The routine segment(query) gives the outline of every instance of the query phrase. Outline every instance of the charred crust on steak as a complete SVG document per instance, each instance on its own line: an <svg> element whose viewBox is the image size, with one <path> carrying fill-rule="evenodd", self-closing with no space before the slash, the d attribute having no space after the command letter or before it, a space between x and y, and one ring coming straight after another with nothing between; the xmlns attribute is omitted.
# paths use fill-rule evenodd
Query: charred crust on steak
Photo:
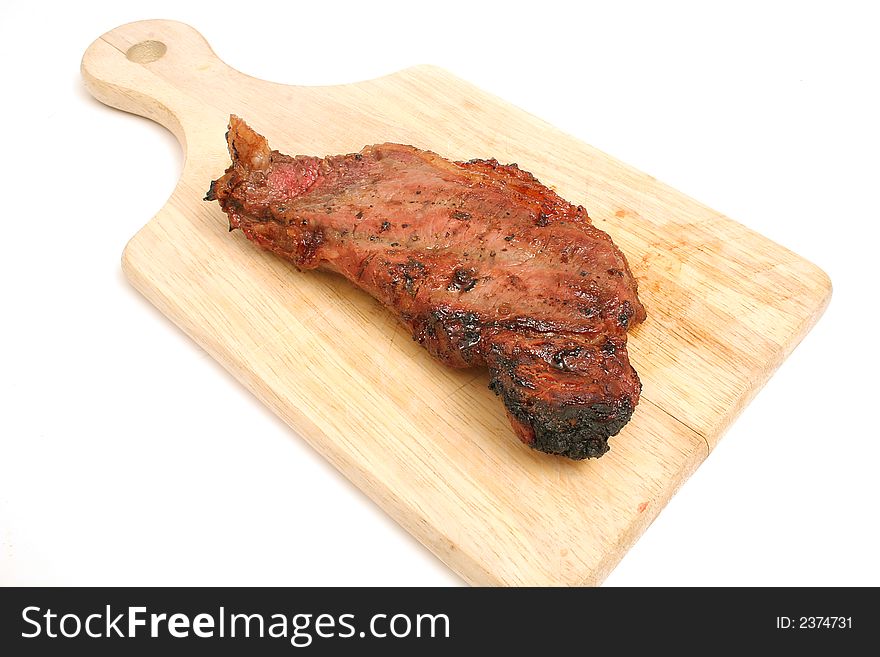
<svg viewBox="0 0 880 657"><path fill-rule="evenodd" d="M575 358L581 354L582 350L579 346L571 349L563 349L556 352L552 355L552 365L556 368L563 371L572 371L569 365L566 361L567 358Z"/></svg>
<svg viewBox="0 0 880 657"><path fill-rule="evenodd" d="M600 457L609 450L608 440L619 433L631 418L635 407L630 398L626 397L583 406L552 406L542 402L532 403L515 388L494 379L490 386L501 398L511 418L523 426L518 432L522 438L523 433L531 436L531 441L525 441L530 447L549 454L564 456L574 460Z"/></svg>
<svg viewBox="0 0 880 657"><path fill-rule="evenodd" d="M503 367L492 371L493 375L489 387L501 398L521 440L534 449L551 454L564 456L574 460L599 457L608 452L608 438L617 435L630 419L636 405L630 396L611 397L585 405L567 404L559 405L549 404L528 394L528 389L535 387L528 381L517 374L517 363L508 361Z"/></svg>
<svg viewBox="0 0 880 657"><path fill-rule="evenodd" d="M447 287L449 291L467 292L474 288L477 283L474 270L470 269L459 268L454 271L451 281Z"/></svg>

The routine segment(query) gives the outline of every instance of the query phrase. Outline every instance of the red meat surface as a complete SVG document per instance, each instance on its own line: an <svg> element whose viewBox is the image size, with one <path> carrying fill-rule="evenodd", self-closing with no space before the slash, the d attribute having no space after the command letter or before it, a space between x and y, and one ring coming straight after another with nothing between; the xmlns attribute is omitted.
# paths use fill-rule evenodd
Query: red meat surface
<svg viewBox="0 0 880 657"><path fill-rule="evenodd" d="M270 149L266 140L233 115L227 136L232 165L212 184L205 200L217 200L228 216L230 229L241 229L251 241L291 261L302 270L319 268L339 273L383 303L437 359L453 367L488 367L493 390L502 398L516 435L533 448L575 459L600 456L608 450L608 440L632 417L642 386L629 361L626 346L627 329L646 318L628 262L607 234L593 226L584 207L569 203L515 164L503 165L492 159L455 162L412 146L388 143L364 147L359 153L322 157L285 155Z"/></svg>

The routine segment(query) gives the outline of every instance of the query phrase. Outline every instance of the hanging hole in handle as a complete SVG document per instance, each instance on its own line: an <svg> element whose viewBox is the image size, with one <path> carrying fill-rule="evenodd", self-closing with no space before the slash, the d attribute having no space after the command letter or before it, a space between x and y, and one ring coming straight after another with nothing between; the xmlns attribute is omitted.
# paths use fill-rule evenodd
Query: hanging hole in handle
<svg viewBox="0 0 880 657"><path fill-rule="evenodd" d="M135 63L146 64L158 60L166 53L167 49L166 45L162 41L146 40L133 45L126 51L126 58Z"/></svg>

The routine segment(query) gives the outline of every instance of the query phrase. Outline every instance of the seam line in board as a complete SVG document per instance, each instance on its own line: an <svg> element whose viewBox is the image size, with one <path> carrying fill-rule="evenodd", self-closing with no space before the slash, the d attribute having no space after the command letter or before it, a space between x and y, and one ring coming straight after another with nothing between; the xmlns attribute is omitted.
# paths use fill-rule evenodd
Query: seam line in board
<svg viewBox="0 0 880 657"><path fill-rule="evenodd" d="M101 40L109 45L116 50L124 55L126 53L114 44L103 37L103 36L99 38Z"/></svg>
<svg viewBox="0 0 880 657"><path fill-rule="evenodd" d="M706 457L711 453L711 448L707 439L703 434L662 407L649 399L642 397L639 401L639 403L647 403L658 409L676 422L692 432L693 433L701 438L706 448Z"/></svg>

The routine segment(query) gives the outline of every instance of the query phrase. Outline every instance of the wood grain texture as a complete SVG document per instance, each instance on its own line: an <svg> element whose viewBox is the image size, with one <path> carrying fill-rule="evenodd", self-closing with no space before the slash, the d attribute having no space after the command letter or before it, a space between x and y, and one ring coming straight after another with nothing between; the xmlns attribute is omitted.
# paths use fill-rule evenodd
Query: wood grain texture
<svg viewBox="0 0 880 657"><path fill-rule="evenodd" d="M440 69L423 65L375 80L332 87L289 87L248 77L219 61L198 31L172 21L144 21L121 26L97 39L84 54L82 72L90 92L103 103L156 120L176 134L187 154L180 181L164 208L130 241L123 255L123 270L137 288L387 512L469 583L503 585L592 585L599 584L721 437L727 427L817 320L830 299L831 286L826 274L804 259L667 186ZM339 276L318 272L303 273L227 230L227 220L216 204L202 202L207 185L229 165L223 135L230 112L239 114L283 153L320 155L353 152L368 144L391 141L411 144L456 160L487 156L521 165L573 203L586 205L596 225L610 234L629 259L650 317L630 333L630 356L645 386L633 420L611 443L611 452L597 461L573 462L535 452L517 442L484 370L452 370L431 359L378 303Z"/></svg>

